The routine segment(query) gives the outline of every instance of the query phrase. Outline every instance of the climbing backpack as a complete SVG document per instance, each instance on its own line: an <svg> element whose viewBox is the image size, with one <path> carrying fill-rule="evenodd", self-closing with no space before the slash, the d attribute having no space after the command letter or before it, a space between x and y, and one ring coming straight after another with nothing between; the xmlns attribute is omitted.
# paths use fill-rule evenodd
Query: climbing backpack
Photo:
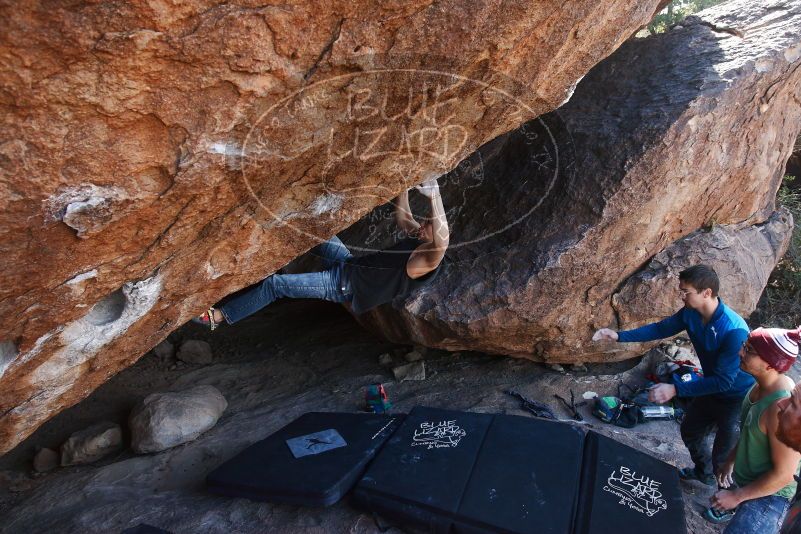
<svg viewBox="0 0 801 534"><path fill-rule="evenodd" d="M374 384L367 387L365 394L366 411L372 412L378 414L384 413L388 411L392 408L392 403L389 401L388 396L382 384Z"/></svg>
<svg viewBox="0 0 801 534"><path fill-rule="evenodd" d="M592 414L604 422L627 428L631 428L644 421L640 408L634 404L624 402L619 398L614 396L596 397Z"/></svg>
<svg viewBox="0 0 801 534"><path fill-rule="evenodd" d="M639 411L638 415L640 422L647 420L676 420L680 422L683 417L684 410L679 407L674 406L674 402L669 405L659 404L652 402L648 399L649 391L656 383L649 381L644 386L634 387L624 383L618 384L618 395L623 403L635 405Z"/></svg>

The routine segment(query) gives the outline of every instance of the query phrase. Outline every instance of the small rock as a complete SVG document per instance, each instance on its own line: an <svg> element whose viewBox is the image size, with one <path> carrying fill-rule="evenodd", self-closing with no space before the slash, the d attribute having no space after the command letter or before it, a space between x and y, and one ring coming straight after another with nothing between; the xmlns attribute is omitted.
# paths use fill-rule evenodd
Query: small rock
<svg viewBox="0 0 801 534"><path fill-rule="evenodd" d="M177 358L183 362L195 364L210 364L213 360L213 355L211 347L207 342L200 340L187 340L182 343L177 354Z"/></svg>
<svg viewBox="0 0 801 534"><path fill-rule="evenodd" d="M426 379L425 368L425 363L422 361L417 361L415 362L409 363L393 368L393 373L396 381L400 382L409 380L413 380L417 381Z"/></svg>
<svg viewBox="0 0 801 534"><path fill-rule="evenodd" d="M177 368L177 364L172 364L169 368L169 370L176 370Z"/></svg>
<svg viewBox="0 0 801 534"><path fill-rule="evenodd" d="M557 363L551 363L553 364L548 364L548 368L554 371L563 374L567 373L563 366Z"/></svg>
<svg viewBox="0 0 801 534"><path fill-rule="evenodd" d="M120 426L115 423L105 421L93 425L83 430L73 433L61 446L61 465L65 466L85 464L96 461L112 453L122 449L122 434Z"/></svg>
<svg viewBox="0 0 801 534"><path fill-rule="evenodd" d="M33 467L35 471L40 473L47 472L55 468L59 465L59 456L57 452L48 448L41 448L36 454L33 461Z"/></svg>
<svg viewBox="0 0 801 534"><path fill-rule="evenodd" d="M668 356L672 358L675 358L676 354L680 348L673 344L671 344L666 347L665 351Z"/></svg>
<svg viewBox="0 0 801 534"><path fill-rule="evenodd" d="M406 346L402 347L397 347L392 350L393 353L396 357L401 358L408 352L410 351L410 347L409 346Z"/></svg>
<svg viewBox="0 0 801 534"><path fill-rule="evenodd" d="M419 350L415 350L410 352L409 352L404 355L404 359L408 362L414 362L423 360L424 356Z"/></svg>
<svg viewBox="0 0 801 534"><path fill-rule="evenodd" d="M138 453L158 452L194 440L201 434L214 426L227 407L227 402L220 392L211 385L200 385L183 391L151 394L132 411L129 421L132 437L132 449Z"/></svg>
<svg viewBox="0 0 801 534"><path fill-rule="evenodd" d="M588 373L588 369L585 364L579 362L572 365L570 369L574 372Z"/></svg>
<svg viewBox="0 0 801 534"><path fill-rule="evenodd" d="M156 356L163 362L169 360L173 358L175 354L175 348L172 343L165 339L160 343L154 347L153 351Z"/></svg>
<svg viewBox="0 0 801 534"><path fill-rule="evenodd" d="M379 365L383 367L391 367L393 364L393 360L392 356L388 353L384 353L379 356Z"/></svg>

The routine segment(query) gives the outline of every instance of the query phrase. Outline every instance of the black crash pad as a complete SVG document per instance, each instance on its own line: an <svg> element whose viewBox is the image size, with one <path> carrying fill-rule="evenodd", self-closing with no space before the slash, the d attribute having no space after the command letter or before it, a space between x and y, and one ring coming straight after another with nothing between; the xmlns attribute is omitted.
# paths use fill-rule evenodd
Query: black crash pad
<svg viewBox="0 0 801 534"><path fill-rule="evenodd" d="M373 461L354 492L356 503L388 518L421 526L433 532L578 533L625 532L630 528L647 528L648 534L685 532L685 524L681 494L675 469L649 456L592 432L588 434L571 425L516 416L481 414L426 408L415 408Z"/></svg>
<svg viewBox="0 0 801 534"><path fill-rule="evenodd" d="M313 412L305 414L265 439L252 445L211 472L206 479L208 489L215 493L235 497L245 497L253 500L315 506L327 506L336 502L349 491L363 473L368 463L403 420L404 415L387 415Z"/></svg>
<svg viewBox="0 0 801 534"><path fill-rule="evenodd" d="M677 469L657 459L595 432L589 432L586 439L583 466L582 494L580 498L577 532L591 534L602 534L610 532L646 532L650 534L669 534L686 532L686 525L683 502Z"/></svg>

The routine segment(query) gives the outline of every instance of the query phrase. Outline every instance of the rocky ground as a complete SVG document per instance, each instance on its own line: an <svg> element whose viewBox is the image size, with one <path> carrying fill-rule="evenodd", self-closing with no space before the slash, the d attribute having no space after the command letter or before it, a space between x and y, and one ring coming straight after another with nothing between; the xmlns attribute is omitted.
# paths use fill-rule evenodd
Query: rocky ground
<svg viewBox="0 0 801 534"><path fill-rule="evenodd" d="M211 334L190 323L169 337L176 343L186 339L208 339L215 357L210 365L181 364L150 353L98 389L85 401L59 414L0 460L0 533L74 532L117 532L144 522L176 533L227 532L380 532L372 517L353 507L347 499L326 509L260 503L214 496L204 491L204 475L251 443L261 439L308 411L360 411L366 385L383 382L397 411L404 412L417 405L482 412L526 414L504 390L512 388L533 399L548 403L560 417L569 420L569 413L552 397L556 393L569 397L571 389L579 398L587 391L613 395L619 383L639 384L656 351L638 361L589 366L587 370L568 369L564 374L528 361L475 353L425 352L426 380L395 383L391 370L378 364L383 353L392 353L398 365L411 347L389 344L365 332L337 305L297 301L280 303L234 327L225 327ZM57 448L71 433L104 419L124 424L133 405L150 393L199 384L212 384L224 394L229 406L215 427L192 442L157 454L135 455L129 449L93 464L61 468L42 474L33 473L31 461L36 447ZM629 430L606 425L591 416L588 405L579 409L587 426L680 467L690 460L682 445L676 422L651 422ZM697 483L683 483L688 532L719 532L699 516L712 490ZM387 532L406 532L407 528L395 525Z"/></svg>

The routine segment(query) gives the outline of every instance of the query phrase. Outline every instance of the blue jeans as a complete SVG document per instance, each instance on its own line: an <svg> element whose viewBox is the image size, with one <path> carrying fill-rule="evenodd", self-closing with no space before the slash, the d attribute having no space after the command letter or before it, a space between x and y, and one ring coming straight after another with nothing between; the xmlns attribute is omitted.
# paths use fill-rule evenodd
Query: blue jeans
<svg viewBox="0 0 801 534"><path fill-rule="evenodd" d="M790 507L790 500L776 495L768 496L746 501L739 505L734 516L722 533L726 534L775 534L779 532L784 517Z"/></svg>
<svg viewBox="0 0 801 534"><path fill-rule="evenodd" d="M233 324L265 307L281 297L318 299L341 303L352 300L352 292L349 281L344 274L344 262L353 256L337 236L335 236L316 248L315 252L323 258L324 271L298 274L274 274L218 306L227 323Z"/></svg>

